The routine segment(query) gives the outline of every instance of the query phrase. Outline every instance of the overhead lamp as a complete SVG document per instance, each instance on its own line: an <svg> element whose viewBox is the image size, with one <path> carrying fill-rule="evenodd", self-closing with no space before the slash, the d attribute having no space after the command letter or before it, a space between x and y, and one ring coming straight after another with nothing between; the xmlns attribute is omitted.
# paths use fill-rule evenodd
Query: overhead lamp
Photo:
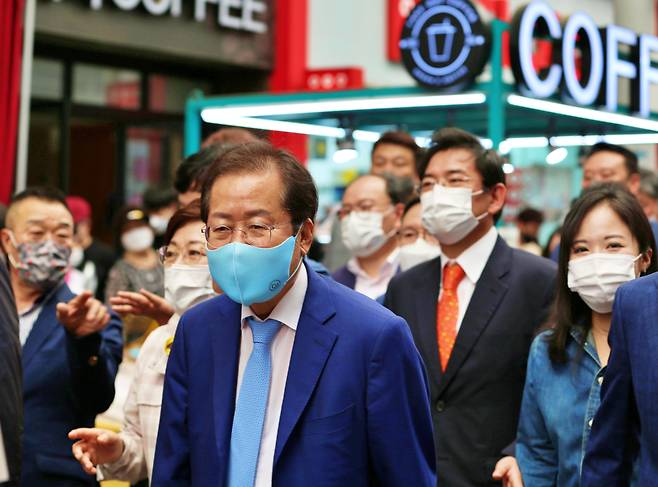
<svg viewBox="0 0 658 487"><path fill-rule="evenodd" d="M514 138L509 138L504 140L500 143L499 150L501 154L508 154L512 149L519 148L540 148L547 147L549 143L548 139L545 137L518 137Z"/></svg>
<svg viewBox="0 0 658 487"><path fill-rule="evenodd" d="M546 157L546 163L550 165L554 165L558 164L564 160L568 155L568 150L564 147L551 147L550 151Z"/></svg>
<svg viewBox="0 0 658 487"><path fill-rule="evenodd" d="M514 94L510 94L507 98L507 101L510 105L578 118L599 122L625 126L656 132L658 132L658 121L651 120L639 117L581 107L545 100L526 97Z"/></svg>
<svg viewBox="0 0 658 487"><path fill-rule="evenodd" d="M260 117L342 112L388 109L415 108L464 105L477 105L486 102L486 94L478 92L448 95L412 95L408 96L370 97L329 100L307 101L237 106L206 108L201 111L202 118L209 123L218 123L211 120L218 116L227 117Z"/></svg>
<svg viewBox="0 0 658 487"><path fill-rule="evenodd" d="M504 173L506 174L510 174L514 172L516 170L515 169L514 165L508 162L507 162L503 164L502 168Z"/></svg>
<svg viewBox="0 0 658 487"><path fill-rule="evenodd" d="M346 130L346 135L342 138L337 141L337 149L333 156L333 161L338 164L343 164L355 160L358 156L358 152L355 147L355 144L353 136L353 132L350 130Z"/></svg>

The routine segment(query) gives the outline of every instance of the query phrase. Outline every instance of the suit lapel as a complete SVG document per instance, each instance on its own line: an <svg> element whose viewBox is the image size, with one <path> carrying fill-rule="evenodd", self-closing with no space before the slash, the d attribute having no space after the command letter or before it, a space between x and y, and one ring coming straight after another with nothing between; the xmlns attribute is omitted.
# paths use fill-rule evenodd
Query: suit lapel
<svg viewBox="0 0 658 487"><path fill-rule="evenodd" d="M426 272L420 275L413 291L415 295L416 303L415 307L417 315L416 319L418 339L417 341L430 379L434 384L439 384L442 376L438 353L437 324L437 307L441 278L441 259L437 258L427 264Z"/></svg>
<svg viewBox="0 0 658 487"><path fill-rule="evenodd" d="M504 278L511 266L512 251L499 236L495 247L477 283L458 333L455 344L444 374L440 383L438 392L439 396L443 393L465 361L482 333L490 322L500 302L507 291L507 285Z"/></svg>
<svg viewBox="0 0 658 487"><path fill-rule="evenodd" d="M307 293L295 336L280 418L275 450L274 463L275 466L294 428L306 407L320 377L338 336L326 324L336 313L332 302L329 288L322 278L312 271L308 271L309 280Z"/></svg>
<svg viewBox="0 0 658 487"><path fill-rule="evenodd" d="M220 298L231 304L220 308L223 313L211 324L211 336L214 362L213 373L214 378L213 403L217 447L221 465L228 465L228 460L233 417L234 415L239 354L241 337L241 306L225 298Z"/></svg>
<svg viewBox="0 0 658 487"><path fill-rule="evenodd" d="M22 357L23 367L25 370L53 333L58 330L61 325L56 318L56 306L58 302L66 301L73 297L66 285L62 285L42 302L42 307L22 350Z"/></svg>

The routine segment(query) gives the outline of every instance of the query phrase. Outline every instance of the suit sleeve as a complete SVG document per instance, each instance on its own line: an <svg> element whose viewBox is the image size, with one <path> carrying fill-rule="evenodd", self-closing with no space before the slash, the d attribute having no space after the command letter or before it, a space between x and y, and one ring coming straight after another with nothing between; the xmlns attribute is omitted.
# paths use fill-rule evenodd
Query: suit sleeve
<svg viewBox="0 0 658 487"><path fill-rule="evenodd" d="M178 326L167 364L165 379L161 413L156 447L152 485L183 486L191 485L190 450L190 445L187 426L188 402L188 380L187 353L185 341L185 318L183 317Z"/></svg>
<svg viewBox="0 0 658 487"><path fill-rule="evenodd" d="M371 465L378 486L399 486L432 487L436 486L435 460L428 386L422 363L406 323L401 318L395 318L384 329L377 338L368 368L367 409L367 424Z"/></svg>
<svg viewBox="0 0 658 487"><path fill-rule="evenodd" d="M625 296L624 289L620 288L616 295L609 339L611 352L601 391L601 403L594 420L582 469L582 487L617 487L628 486L631 478L633 459L637 453L638 445L637 431L638 415L633 392L633 386L625 330L628 325L625 315L635 313L630 304L626 310L624 300Z"/></svg>
<svg viewBox="0 0 658 487"><path fill-rule="evenodd" d="M67 348L69 360L73 374L74 393L79 404L86 410L97 414L107 410L113 401L115 392L114 383L123 352L122 323L118 316L112 312L110 321L101 332L82 337L78 337L67 333Z"/></svg>
<svg viewBox="0 0 658 487"><path fill-rule="evenodd" d="M522 473L524 484L533 487L551 487L557 485L558 459L557 452L549 436L538 402L536 384L537 379L542 373L538 366L537 355L545 352L538 342L544 338L540 336L535 341L530 353L529 361L520 414L516 445L516 458Z"/></svg>

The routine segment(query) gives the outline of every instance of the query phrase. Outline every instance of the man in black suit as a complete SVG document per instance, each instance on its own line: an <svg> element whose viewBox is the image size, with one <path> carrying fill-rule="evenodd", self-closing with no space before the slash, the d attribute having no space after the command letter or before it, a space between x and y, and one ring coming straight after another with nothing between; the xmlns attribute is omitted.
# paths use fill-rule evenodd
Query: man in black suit
<svg viewBox="0 0 658 487"><path fill-rule="evenodd" d="M20 471L22 419L22 374L17 312L13 294L9 281L9 277L4 255L0 255L0 426L9 474L9 479L6 483L0 480L0 484L4 487L16 486L20 477ZM6 460L2 458L0 463Z"/></svg>
<svg viewBox="0 0 658 487"><path fill-rule="evenodd" d="M418 348L424 360L430 382L439 487L466 487L500 485L490 480L495 464L503 455L503 450L514 441L524 381L528 351L536 330L545 321L553 296L555 268L552 262L509 247L497 234L495 223L503 208L507 191L500 158L495 152L484 150L476 137L459 129L447 128L437 133L421 167L422 224L439 240L442 250L440 257L417 266L393 278L386 294L385 305L408 322Z"/></svg>

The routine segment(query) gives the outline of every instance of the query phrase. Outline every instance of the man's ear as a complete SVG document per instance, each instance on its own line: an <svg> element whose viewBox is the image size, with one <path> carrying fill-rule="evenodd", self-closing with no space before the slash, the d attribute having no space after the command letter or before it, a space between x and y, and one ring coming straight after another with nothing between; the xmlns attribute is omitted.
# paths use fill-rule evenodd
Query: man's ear
<svg viewBox="0 0 658 487"><path fill-rule="evenodd" d="M5 254L11 253L14 248L12 241L10 230L4 228L0 230L0 244Z"/></svg>
<svg viewBox="0 0 658 487"><path fill-rule="evenodd" d="M305 257L310 250L311 246L313 242L314 234L314 224L311 219L307 219L303 224L299 232L299 245Z"/></svg>
<svg viewBox="0 0 658 487"><path fill-rule="evenodd" d="M503 208L505 204L507 193L507 188L503 183L498 183L492 187L489 192L492 198L489 204L488 210L489 214L494 215L498 214Z"/></svg>

